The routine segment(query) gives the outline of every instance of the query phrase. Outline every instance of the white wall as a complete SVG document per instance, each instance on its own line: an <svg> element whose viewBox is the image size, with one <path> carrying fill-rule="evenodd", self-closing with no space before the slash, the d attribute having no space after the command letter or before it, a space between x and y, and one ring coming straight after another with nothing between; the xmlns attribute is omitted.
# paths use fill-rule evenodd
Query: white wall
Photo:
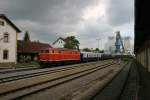
<svg viewBox="0 0 150 100"><path fill-rule="evenodd" d="M0 42L0 63L12 62L16 62L17 56L16 58L17 54L17 33L15 29L11 26L9 26L11 25L4 20L5 19L0 19L2 22L3 20L5 24L3 25L5 26L1 26L0 24L0 35L1 33L0 38L3 38L4 37L4 33L7 32L8 32L9 36L9 42L8 43L4 43L2 39ZM8 59L6 60L3 59L3 50L8 50Z"/></svg>
<svg viewBox="0 0 150 100"><path fill-rule="evenodd" d="M133 46L131 44L131 38L129 37L124 37L123 40L124 47L125 49L125 53L128 53L133 54Z"/></svg>
<svg viewBox="0 0 150 100"><path fill-rule="evenodd" d="M59 39L56 43L52 45L54 49L55 48L64 48L64 46L65 42L61 39Z"/></svg>

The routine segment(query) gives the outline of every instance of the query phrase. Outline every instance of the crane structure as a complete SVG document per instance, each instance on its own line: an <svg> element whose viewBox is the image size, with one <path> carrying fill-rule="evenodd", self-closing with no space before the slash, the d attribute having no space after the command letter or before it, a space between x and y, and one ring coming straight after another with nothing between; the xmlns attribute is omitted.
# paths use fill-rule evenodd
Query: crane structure
<svg viewBox="0 0 150 100"><path fill-rule="evenodd" d="M115 44L116 50L115 48L115 53L124 53L124 47L122 39L120 33L120 31L117 31L116 34L116 40Z"/></svg>

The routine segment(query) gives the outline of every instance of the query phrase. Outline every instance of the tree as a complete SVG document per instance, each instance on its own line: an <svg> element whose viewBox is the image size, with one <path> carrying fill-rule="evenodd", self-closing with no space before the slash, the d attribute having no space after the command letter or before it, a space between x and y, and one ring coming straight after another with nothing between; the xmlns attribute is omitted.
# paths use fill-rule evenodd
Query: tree
<svg viewBox="0 0 150 100"><path fill-rule="evenodd" d="M30 38L29 33L30 32L26 31L24 37L24 41L30 41Z"/></svg>
<svg viewBox="0 0 150 100"><path fill-rule="evenodd" d="M91 52L92 51L88 48L84 48L83 51L87 52Z"/></svg>
<svg viewBox="0 0 150 100"><path fill-rule="evenodd" d="M104 50L99 50L99 53L104 53Z"/></svg>
<svg viewBox="0 0 150 100"><path fill-rule="evenodd" d="M64 44L64 48L71 49L75 49L79 50L79 44L80 44L78 40L77 40L75 36L70 36L66 38L65 39L66 43Z"/></svg>
<svg viewBox="0 0 150 100"><path fill-rule="evenodd" d="M97 52L100 52L99 48L97 48L93 51Z"/></svg>

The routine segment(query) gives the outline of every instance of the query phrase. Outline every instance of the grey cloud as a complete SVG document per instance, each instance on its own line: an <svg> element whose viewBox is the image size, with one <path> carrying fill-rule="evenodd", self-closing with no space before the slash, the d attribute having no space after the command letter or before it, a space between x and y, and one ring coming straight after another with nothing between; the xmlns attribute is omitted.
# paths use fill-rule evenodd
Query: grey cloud
<svg viewBox="0 0 150 100"><path fill-rule="evenodd" d="M112 26L119 26L119 25L127 23L133 21L134 15L134 1L132 0L109 0L106 11L107 15L108 21Z"/></svg>
<svg viewBox="0 0 150 100"><path fill-rule="evenodd" d="M94 38L92 39L99 38L105 38L111 34L111 31L113 31L113 29L109 24L102 20L104 19L99 20L101 19L99 19L95 21L92 20L88 21L87 20L84 24L84 28L81 30L79 31L83 33L80 34L80 38L81 37L86 39L87 38Z"/></svg>
<svg viewBox="0 0 150 100"><path fill-rule="evenodd" d="M15 22L16 25L24 31L25 30L29 30L32 39L34 40L38 40L50 43L60 36L64 36L64 34L62 33L77 32L76 36L80 38L81 42L81 44L86 45L89 43L87 40L92 41L89 45L93 45L92 42L96 41L95 38L100 37L104 38L112 34L113 30L113 28L119 25L121 27L123 23L127 23L131 20L133 20L132 11L132 4L130 0L111 0L106 4L107 8L106 12L107 22L100 18L96 21L92 20L85 21L82 17L84 9L89 6L95 5L95 1L98 1L96 0L1 0L0 7L0 13L3 13ZM23 34L19 36L22 38Z"/></svg>
<svg viewBox="0 0 150 100"><path fill-rule="evenodd" d="M47 23L54 23L59 22L59 23L63 22L68 23L66 22L70 23L77 22L78 18L80 21L80 16L82 9L86 7L87 5L92 4L92 1L90 0L86 0L86 2L82 0L83 1L79 0L4 0L2 1L1 2L6 5L1 5L0 9L1 8L0 12L3 12L9 15L14 19L18 19L22 20L24 19L28 19L32 21L43 22L46 24ZM6 8L8 9L3 9Z"/></svg>

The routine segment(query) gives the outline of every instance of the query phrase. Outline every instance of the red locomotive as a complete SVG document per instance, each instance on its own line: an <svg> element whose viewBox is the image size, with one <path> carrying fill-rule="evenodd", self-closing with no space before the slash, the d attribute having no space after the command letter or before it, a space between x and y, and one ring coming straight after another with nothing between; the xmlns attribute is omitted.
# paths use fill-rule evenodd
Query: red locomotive
<svg viewBox="0 0 150 100"><path fill-rule="evenodd" d="M45 49L40 51L39 55L40 59L40 64L41 66L45 66L45 65L47 66L61 64L75 62L79 62L80 60L80 51L76 50L61 49L54 49L56 48L52 49L51 48L49 49Z"/></svg>

